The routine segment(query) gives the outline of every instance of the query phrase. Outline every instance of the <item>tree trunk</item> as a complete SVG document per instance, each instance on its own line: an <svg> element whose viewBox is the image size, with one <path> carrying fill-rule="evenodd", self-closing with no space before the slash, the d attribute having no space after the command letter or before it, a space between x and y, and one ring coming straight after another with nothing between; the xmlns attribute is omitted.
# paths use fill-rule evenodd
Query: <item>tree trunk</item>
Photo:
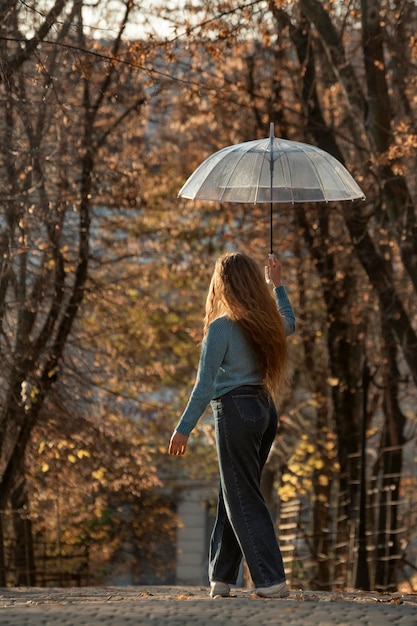
<svg viewBox="0 0 417 626"><path fill-rule="evenodd" d="M359 106L358 88L351 72L346 76L346 69L351 66L345 63L343 45L330 20L327 10L316 0L301 0L300 5L304 14L316 27L326 51L326 59L331 60L334 71L352 104L351 129L356 127L355 111L366 111L366 130L374 150L382 154L388 149L391 136L390 124L391 114L386 78L379 13L379 3L375 0L362 0L363 34L366 78L368 89L367 100L371 100L369 107ZM415 382L417 385L417 337L390 275L390 271L384 258L379 254L367 228L369 217L358 202L352 204L342 203L345 220L358 256L380 301L381 308L391 325L398 344L402 350ZM399 243L404 264L415 287L417 286L417 230L415 214L405 180L400 176L395 176L389 166L383 165L378 168L391 225ZM305 90L311 96L305 104L309 117L307 126L311 131L318 145L344 163L344 159L332 133L328 130L323 116L320 112L319 100L315 91ZM294 40L298 46L300 61L304 66L306 59L302 57L302 41L306 34L299 30ZM314 85L314 58L309 58L310 75L309 82Z"/></svg>
<svg viewBox="0 0 417 626"><path fill-rule="evenodd" d="M36 586L36 570L31 520L29 516L29 501L26 488L26 480L23 474L21 475L15 488L12 493L11 498L12 515L15 540L15 580L14 584L17 586Z"/></svg>
<svg viewBox="0 0 417 626"><path fill-rule="evenodd" d="M5 550L4 538L3 525L3 510L0 509L0 587L6 587L7 585L6 573Z"/></svg>

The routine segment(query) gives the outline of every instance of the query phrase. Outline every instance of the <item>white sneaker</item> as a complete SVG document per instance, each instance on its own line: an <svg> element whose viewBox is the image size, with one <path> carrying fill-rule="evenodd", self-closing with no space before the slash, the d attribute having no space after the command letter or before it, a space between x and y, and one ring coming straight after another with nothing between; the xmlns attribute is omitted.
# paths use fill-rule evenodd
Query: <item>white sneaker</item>
<svg viewBox="0 0 417 626"><path fill-rule="evenodd" d="M289 596L289 591L285 581L268 587L262 587L255 590L257 595L261 597L270 598L284 598Z"/></svg>
<svg viewBox="0 0 417 626"><path fill-rule="evenodd" d="M228 584L226 583L215 581L213 581L209 584L211 585L210 595L212 598L219 597L229 597L230 595L230 588Z"/></svg>

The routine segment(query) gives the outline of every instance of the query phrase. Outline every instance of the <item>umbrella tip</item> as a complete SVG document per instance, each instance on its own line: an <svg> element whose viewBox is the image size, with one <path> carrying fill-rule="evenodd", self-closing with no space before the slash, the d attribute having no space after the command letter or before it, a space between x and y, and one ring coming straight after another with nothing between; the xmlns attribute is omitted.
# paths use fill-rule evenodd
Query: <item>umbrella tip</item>
<svg viewBox="0 0 417 626"><path fill-rule="evenodd" d="M274 123L272 122L270 122L270 138L273 138L274 136Z"/></svg>

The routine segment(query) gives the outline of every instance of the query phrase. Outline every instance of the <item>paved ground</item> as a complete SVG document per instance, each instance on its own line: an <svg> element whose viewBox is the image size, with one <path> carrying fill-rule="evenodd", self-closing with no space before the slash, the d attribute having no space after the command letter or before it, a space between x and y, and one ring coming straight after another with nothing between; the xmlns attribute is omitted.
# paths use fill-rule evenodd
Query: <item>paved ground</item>
<svg viewBox="0 0 417 626"><path fill-rule="evenodd" d="M235 590L231 598L221 599L210 599L204 587L129 587L101 587L52 589L30 588L0 588L0 626L177 626L195 625L202 626L334 626L417 626L417 595L385 594L357 592L339 593L292 591L288 599L259 599L248 590Z"/></svg>

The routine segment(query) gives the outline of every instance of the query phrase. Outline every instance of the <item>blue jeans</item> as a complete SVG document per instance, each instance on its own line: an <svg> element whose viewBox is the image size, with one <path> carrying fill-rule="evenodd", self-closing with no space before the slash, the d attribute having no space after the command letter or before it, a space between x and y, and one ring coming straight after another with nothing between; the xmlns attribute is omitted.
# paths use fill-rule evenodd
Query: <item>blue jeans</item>
<svg viewBox="0 0 417 626"><path fill-rule="evenodd" d="M220 486L216 520L211 537L209 563L209 580L236 584L240 563L244 555L252 578L256 587L264 587L276 584L286 580L281 554L270 514L260 489L261 474L277 431L278 416L274 405L268 394L259 386L242 386L210 402L215 416L216 438L220 475Z"/></svg>

